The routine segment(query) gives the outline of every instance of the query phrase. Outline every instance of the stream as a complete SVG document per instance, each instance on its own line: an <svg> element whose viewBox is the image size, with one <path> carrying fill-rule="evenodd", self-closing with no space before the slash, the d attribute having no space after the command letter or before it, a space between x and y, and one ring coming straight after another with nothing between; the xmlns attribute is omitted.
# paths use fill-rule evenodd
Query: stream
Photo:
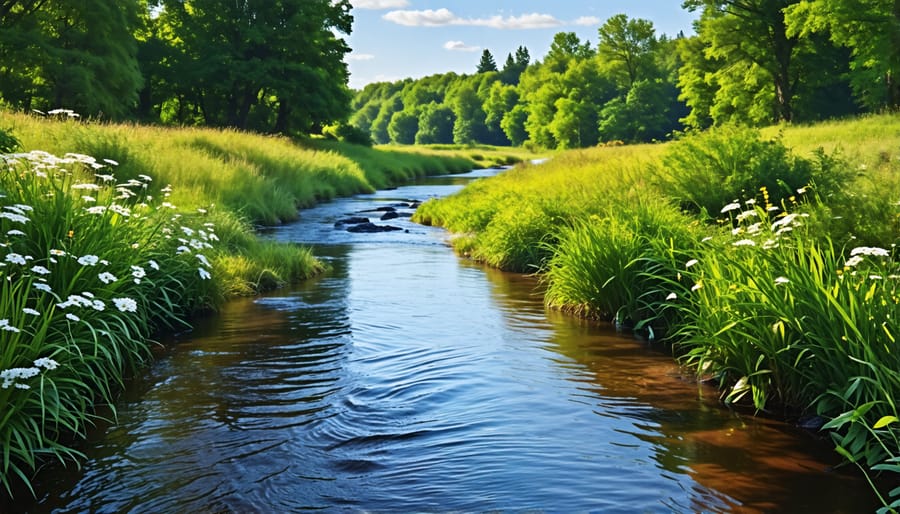
<svg viewBox="0 0 900 514"><path fill-rule="evenodd" d="M259 297L230 301L218 315L198 320L194 330L177 338L146 374L133 382L119 404L117 423L99 427L84 447L89 459L78 469L52 469L37 480L37 498L14 506L20 512L275 513L314 510L357 512L768 512L873 512L877 505L867 483L850 469L832 469L840 461L827 439L781 422L739 414L721 406L716 391L683 376L670 355L610 326L572 318L545 309L536 279L492 270L453 254L444 230L412 224L405 216L381 222L386 206L403 215L411 213L410 203L453 193L467 181L496 171L480 170L468 174L428 178L397 189L337 200L302 212L300 221L274 229L265 236L309 246L332 267L328 273L299 285ZM353 234L334 223L350 216L364 216L398 231Z"/></svg>

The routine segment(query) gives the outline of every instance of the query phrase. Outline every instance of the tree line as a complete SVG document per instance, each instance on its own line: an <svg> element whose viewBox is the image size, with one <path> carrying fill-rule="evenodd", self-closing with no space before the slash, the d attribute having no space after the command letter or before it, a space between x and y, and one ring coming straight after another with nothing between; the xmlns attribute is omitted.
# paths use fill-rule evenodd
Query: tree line
<svg viewBox="0 0 900 514"><path fill-rule="evenodd" d="M299 133L307 132L347 116L352 93L347 86L349 74L343 56L351 50L340 35L350 33L352 27L351 4L346 0L0 0L0 105L27 111L65 108L94 118L193 125L227 126L264 132Z"/></svg>
<svg viewBox="0 0 900 514"><path fill-rule="evenodd" d="M532 63L524 46L499 69L491 52L485 49L474 75L447 73L422 78L370 84L354 95L350 124L379 143L437 143L519 145L528 144L546 148L586 147L609 141L640 142L666 139L678 131L731 123L758 125L782 122L807 122L865 112L896 110L900 105L900 3L896 0L686 0L683 7L699 13L694 36L658 36L651 21L614 15L599 28L596 46L570 32L557 33L544 60Z"/></svg>

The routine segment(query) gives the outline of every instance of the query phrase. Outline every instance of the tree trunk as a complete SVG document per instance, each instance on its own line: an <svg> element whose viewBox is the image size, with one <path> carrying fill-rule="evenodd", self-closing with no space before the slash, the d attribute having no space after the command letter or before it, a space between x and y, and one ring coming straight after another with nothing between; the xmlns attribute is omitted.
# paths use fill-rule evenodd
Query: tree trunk
<svg viewBox="0 0 900 514"><path fill-rule="evenodd" d="M775 14L771 28L775 63L773 74L776 104L775 121L782 121L791 122L793 117L792 102L794 94L794 83L791 76L791 60L796 41L795 39L787 37L783 11L779 10Z"/></svg>
<svg viewBox="0 0 900 514"><path fill-rule="evenodd" d="M290 123L289 119L291 110L288 101L285 99L279 99L278 113L274 129L276 133L284 134L288 133Z"/></svg>

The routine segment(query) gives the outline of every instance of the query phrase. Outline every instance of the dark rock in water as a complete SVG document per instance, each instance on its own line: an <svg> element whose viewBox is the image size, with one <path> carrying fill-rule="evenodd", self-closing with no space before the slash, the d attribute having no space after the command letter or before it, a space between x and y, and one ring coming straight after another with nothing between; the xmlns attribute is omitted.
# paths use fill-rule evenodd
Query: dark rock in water
<svg viewBox="0 0 900 514"><path fill-rule="evenodd" d="M400 217L400 216L401 215L396 212L387 212L379 219L384 220L388 220Z"/></svg>
<svg viewBox="0 0 900 514"><path fill-rule="evenodd" d="M365 217L358 217L354 216L340 220L335 223L335 227L338 227L342 225L352 225L365 223L369 223L369 218Z"/></svg>
<svg viewBox="0 0 900 514"><path fill-rule="evenodd" d="M383 206L385 207L379 207L374 209L370 209L361 211L359 212L392 212L396 211L396 207L387 206Z"/></svg>
<svg viewBox="0 0 900 514"><path fill-rule="evenodd" d="M404 230L402 228L388 225L376 225L370 222L353 225L347 228L347 232L360 233L373 233Z"/></svg>

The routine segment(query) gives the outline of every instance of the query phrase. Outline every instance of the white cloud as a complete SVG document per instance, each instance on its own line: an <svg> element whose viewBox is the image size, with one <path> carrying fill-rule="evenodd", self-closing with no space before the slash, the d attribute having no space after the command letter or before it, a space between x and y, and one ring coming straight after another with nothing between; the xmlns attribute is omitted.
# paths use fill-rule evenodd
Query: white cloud
<svg viewBox="0 0 900 514"><path fill-rule="evenodd" d="M442 8L437 10L404 10L392 11L384 15L383 18L389 21L406 26L434 26L453 25L459 18L446 8Z"/></svg>
<svg viewBox="0 0 900 514"><path fill-rule="evenodd" d="M477 46L470 46L461 41L448 41L442 46L447 50L456 51L473 52L477 51L481 48Z"/></svg>
<svg viewBox="0 0 900 514"><path fill-rule="evenodd" d="M465 25L482 26L499 29L536 29L557 27L564 24L552 15L535 13L531 13L516 17L508 17L496 16L485 19L471 19L463 20Z"/></svg>
<svg viewBox="0 0 900 514"><path fill-rule="evenodd" d="M585 26L592 26L601 24L601 19L597 17L593 16L583 16L576 19L573 23L574 25Z"/></svg>
<svg viewBox="0 0 900 514"><path fill-rule="evenodd" d="M499 29L528 29L557 27L564 24L552 15L536 13L508 17L496 16L485 18L462 18L445 8L434 10L399 10L389 12L382 17L389 21L406 26L424 26L428 27L453 25L460 26L478 26Z"/></svg>
<svg viewBox="0 0 900 514"><path fill-rule="evenodd" d="M371 54L367 54L363 53L359 54L355 53L350 54L345 57L349 61L362 61L371 60L375 59L375 56Z"/></svg>
<svg viewBox="0 0 900 514"><path fill-rule="evenodd" d="M409 5L408 0L352 0L352 4L354 8L361 9L379 10L388 9L393 9L405 7Z"/></svg>

